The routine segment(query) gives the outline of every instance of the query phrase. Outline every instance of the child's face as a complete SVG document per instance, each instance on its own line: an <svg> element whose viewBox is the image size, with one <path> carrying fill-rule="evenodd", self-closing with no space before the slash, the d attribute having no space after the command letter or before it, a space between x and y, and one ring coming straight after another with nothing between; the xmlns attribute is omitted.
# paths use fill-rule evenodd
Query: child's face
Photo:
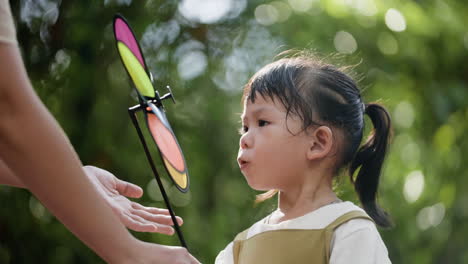
<svg viewBox="0 0 468 264"><path fill-rule="evenodd" d="M244 110L242 116L242 135L240 139L240 146L238 156L238 164L249 185L254 189L259 190L266 190L275 189L282 190L291 188L301 183L307 168L307 158L306 154L308 146L308 137L302 130L302 121L291 113L286 120L286 110L279 100L271 100L258 95L254 103L247 99L244 105Z"/></svg>

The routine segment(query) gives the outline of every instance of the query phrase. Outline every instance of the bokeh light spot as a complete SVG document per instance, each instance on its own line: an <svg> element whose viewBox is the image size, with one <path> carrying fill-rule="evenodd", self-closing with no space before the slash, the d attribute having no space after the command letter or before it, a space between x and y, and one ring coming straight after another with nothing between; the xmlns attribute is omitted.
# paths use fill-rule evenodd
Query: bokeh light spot
<svg viewBox="0 0 468 264"><path fill-rule="evenodd" d="M356 10L361 14L365 16L372 16L376 15L378 10L376 5L374 1L372 0L357 0L353 1L350 1L353 5Z"/></svg>
<svg viewBox="0 0 468 264"><path fill-rule="evenodd" d="M414 171L407 175L407 176L405 181L403 190L404 196L408 203L412 203L418 200L420 197L424 189L424 186L425 182L423 173L420 171Z"/></svg>
<svg viewBox="0 0 468 264"><path fill-rule="evenodd" d="M65 50L62 49L56 52L55 59L51 64L49 68L50 73L56 80L60 79L61 76L66 70L69 66L71 62L71 57L67 54Z"/></svg>
<svg viewBox="0 0 468 264"><path fill-rule="evenodd" d="M291 15L292 11L290 6L287 4L283 2L279 1L274 1L269 4L272 6L277 10L278 14L277 21L280 22L284 22L288 20Z"/></svg>
<svg viewBox="0 0 468 264"><path fill-rule="evenodd" d="M419 165L420 157L420 150L419 145L414 142L412 142L407 144L401 148L401 160L408 166L406 167L412 168Z"/></svg>
<svg viewBox="0 0 468 264"><path fill-rule="evenodd" d="M344 31L341 31L337 32L334 38L334 44L335 48L338 52L346 54L350 54L356 51L357 49L357 43L355 39L350 33Z"/></svg>
<svg viewBox="0 0 468 264"><path fill-rule="evenodd" d="M180 58L179 62L177 67L179 75L182 79L189 80L194 78L202 74L205 70L207 66L207 59L205 54L201 51L191 51L184 56Z"/></svg>
<svg viewBox="0 0 468 264"><path fill-rule="evenodd" d="M157 181L154 179L153 179L149 181L146 188L147 189L146 193L148 194L151 199L158 202L163 201L163 197L158 185ZM171 186L171 185L166 179L162 178L160 179L165 190L168 190Z"/></svg>
<svg viewBox="0 0 468 264"><path fill-rule="evenodd" d="M379 34L377 41L377 45L379 49L383 54L388 55L393 55L397 54L398 50L398 43L396 39L389 33L387 32L383 32Z"/></svg>
<svg viewBox="0 0 468 264"><path fill-rule="evenodd" d="M289 3L293 10L297 12L305 12L309 10L312 6L314 4L315 0L288 0Z"/></svg>
<svg viewBox="0 0 468 264"><path fill-rule="evenodd" d="M33 196L31 196L29 202L29 207L31 212L34 217L43 222L49 222L52 216L51 215L45 207Z"/></svg>
<svg viewBox="0 0 468 264"><path fill-rule="evenodd" d="M450 150L455 140L455 133L453 128L449 125L442 125L436 132L434 138L434 143L436 148L440 151L444 153L445 153Z"/></svg>
<svg viewBox="0 0 468 264"><path fill-rule="evenodd" d="M396 125L403 128L410 128L412 125L414 121L415 115L414 110L412 104L406 101L401 101L396 107L393 115Z"/></svg>
<svg viewBox="0 0 468 264"><path fill-rule="evenodd" d="M210 24L218 22L224 18L233 18L237 16L245 9L246 5L246 1L236 0L206 0L202 1L196 0L184 0L179 3L178 9L181 14L186 18L192 21L197 22L203 23Z"/></svg>
<svg viewBox="0 0 468 264"><path fill-rule="evenodd" d="M266 4L263 4L258 6L255 10L255 17L257 22L261 24L266 26L271 25L277 22L279 17L279 13L277 9L274 6Z"/></svg>
<svg viewBox="0 0 468 264"><path fill-rule="evenodd" d="M441 223L445 215L445 207L442 203L438 203L432 206L426 207L420 210L417 216L417 222L418 226L421 230L425 230L431 227L435 227Z"/></svg>
<svg viewBox="0 0 468 264"><path fill-rule="evenodd" d="M45 43L49 40L50 36L49 29L48 31L49 26L53 25L57 22L59 15L59 10L61 1L42 0L25 0L21 2L21 7L20 16L21 20L26 23L30 30L33 32L39 31L41 40Z"/></svg>
<svg viewBox="0 0 468 264"><path fill-rule="evenodd" d="M386 12L385 17L385 22L388 28L393 31L397 32L401 32L405 30L406 28L406 21L402 13L396 9L391 8Z"/></svg>

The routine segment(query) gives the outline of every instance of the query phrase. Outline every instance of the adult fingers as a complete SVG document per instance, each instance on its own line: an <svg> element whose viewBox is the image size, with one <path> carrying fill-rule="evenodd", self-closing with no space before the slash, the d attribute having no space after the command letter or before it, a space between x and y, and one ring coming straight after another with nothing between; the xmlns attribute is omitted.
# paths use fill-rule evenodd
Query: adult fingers
<svg viewBox="0 0 468 264"><path fill-rule="evenodd" d="M147 232L155 232L168 235L173 235L174 233L174 229L170 226L166 225L162 225L157 223L150 222L139 216L132 213L131 217L132 219L140 224L140 226L134 226L140 230L145 230L149 229L149 225L156 227L156 229L152 231L144 231Z"/></svg>
<svg viewBox="0 0 468 264"><path fill-rule="evenodd" d="M130 215L130 217L133 221L132 222L131 229L135 231L144 232L155 232L167 235L172 235L174 234L174 230L171 226L167 225L163 225L156 223L150 222L139 216L134 214Z"/></svg>
<svg viewBox="0 0 468 264"><path fill-rule="evenodd" d="M141 217L145 219L146 220L156 223L166 225L172 225L174 224L172 219L171 216L167 215L155 214L148 212L144 210L136 209L135 209L130 212ZM176 218L178 225L183 225L183 221L181 217L176 216Z"/></svg>
<svg viewBox="0 0 468 264"><path fill-rule="evenodd" d="M121 214L121 219L124 225L128 228L135 231L140 232L159 232L158 229L157 225L154 224L146 221L137 216L129 214Z"/></svg>
<svg viewBox="0 0 468 264"><path fill-rule="evenodd" d="M143 210L151 213L154 214L170 215L169 211L170 210L166 209L151 207L147 207L135 202L132 203L132 208L137 209Z"/></svg>
<svg viewBox="0 0 468 264"><path fill-rule="evenodd" d="M118 179L117 178L116 184L116 188L118 192L122 195L133 198L139 198L142 196L143 192L142 188L134 184Z"/></svg>

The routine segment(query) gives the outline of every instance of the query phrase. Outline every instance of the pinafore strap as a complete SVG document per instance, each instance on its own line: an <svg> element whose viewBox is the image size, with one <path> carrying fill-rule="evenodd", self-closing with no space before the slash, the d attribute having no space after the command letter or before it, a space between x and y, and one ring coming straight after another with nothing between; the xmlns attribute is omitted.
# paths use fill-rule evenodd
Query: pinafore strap
<svg viewBox="0 0 468 264"><path fill-rule="evenodd" d="M369 217L365 212L356 210L355 211L351 211L347 213L346 213L339 217L331 223L325 228L325 237L327 242L325 246L326 246L327 259L330 259L331 248L330 247L333 234L336 229L343 224L353 219L358 219L360 218L369 220L373 222L372 218Z"/></svg>

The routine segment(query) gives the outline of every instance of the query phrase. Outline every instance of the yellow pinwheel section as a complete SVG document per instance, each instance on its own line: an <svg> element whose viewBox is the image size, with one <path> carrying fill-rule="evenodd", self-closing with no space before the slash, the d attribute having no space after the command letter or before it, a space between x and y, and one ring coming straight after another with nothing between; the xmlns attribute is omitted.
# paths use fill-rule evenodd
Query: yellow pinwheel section
<svg viewBox="0 0 468 264"><path fill-rule="evenodd" d="M135 56L126 45L119 41L117 44L119 52L126 68L138 91L144 96L155 98L155 94L154 89L150 80L146 72L138 60Z"/></svg>
<svg viewBox="0 0 468 264"><path fill-rule="evenodd" d="M168 171L172 178L179 187L183 189L186 189L188 184L187 178L187 174L185 173L181 173L176 170L165 158L163 158L165 165Z"/></svg>

